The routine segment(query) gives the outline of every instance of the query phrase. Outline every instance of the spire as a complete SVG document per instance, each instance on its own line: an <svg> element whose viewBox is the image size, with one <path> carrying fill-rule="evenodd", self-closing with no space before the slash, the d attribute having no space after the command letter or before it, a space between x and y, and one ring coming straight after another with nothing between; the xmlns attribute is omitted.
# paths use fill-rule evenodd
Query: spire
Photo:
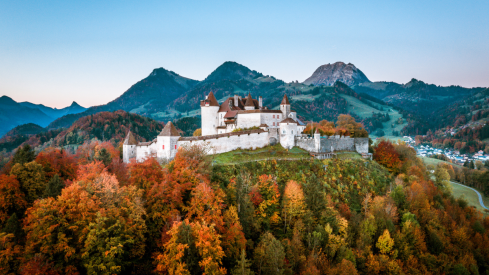
<svg viewBox="0 0 489 275"><path fill-rule="evenodd" d="M218 107L220 106L218 102L212 92L210 92L208 96L207 101L209 101L209 106L218 106Z"/></svg>
<svg viewBox="0 0 489 275"><path fill-rule="evenodd" d="M129 131L123 144L124 145L137 145L137 142L135 138L131 132L132 131Z"/></svg>
<svg viewBox="0 0 489 275"><path fill-rule="evenodd" d="M285 94L283 99L280 105L290 105L287 95Z"/></svg>
<svg viewBox="0 0 489 275"><path fill-rule="evenodd" d="M318 128L316 126L315 134L319 134Z"/></svg>
<svg viewBox="0 0 489 275"><path fill-rule="evenodd" d="M246 100L245 106L250 106L254 107L255 106L253 102L253 100L250 93L249 93Z"/></svg>
<svg viewBox="0 0 489 275"><path fill-rule="evenodd" d="M161 132L158 136L180 136L176 128L172 123L170 120L165 126Z"/></svg>

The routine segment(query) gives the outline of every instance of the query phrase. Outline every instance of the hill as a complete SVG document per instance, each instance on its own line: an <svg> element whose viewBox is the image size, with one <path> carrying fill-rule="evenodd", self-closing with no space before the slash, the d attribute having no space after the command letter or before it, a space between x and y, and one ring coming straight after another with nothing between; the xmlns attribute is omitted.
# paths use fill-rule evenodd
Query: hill
<svg viewBox="0 0 489 275"><path fill-rule="evenodd" d="M104 105L91 107L82 113L76 114L69 114L59 118L51 123L48 128L70 127L73 122L82 117L100 112L122 110L143 115L149 117L154 113L166 109L167 105L174 100L196 85L198 81L183 77L172 71L169 71L163 68L153 69L150 75L132 86L118 98Z"/></svg>
<svg viewBox="0 0 489 275"><path fill-rule="evenodd" d="M307 85L311 84L317 86L323 85L328 86L333 86L336 81L339 81L348 85L351 86L366 82L370 84L370 81L363 72L350 63L346 64L342 62L335 62L337 63L323 65L317 68L315 72L307 79L303 83Z"/></svg>
<svg viewBox="0 0 489 275"><path fill-rule="evenodd" d="M34 123L39 125L43 127L47 126L53 119L38 109L26 107L18 103L9 97L3 95L0 99L0 136L2 136L16 126L28 123Z"/></svg>
<svg viewBox="0 0 489 275"><path fill-rule="evenodd" d="M61 109L53 108L40 104L35 104L28 102L20 102L21 105L31 108L40 110L54 120L62 116L69 114L73 114L80 113L88 109L83 107L78 104L79 103L74 102L69 106Z"/></svg>
<svg viewBox="0 0 489 275"><path fill-rule="evenodd" d="M413 78L411 81L405 84L400 84L392 82L366 82L355 85L352 88L357 92L367 94L410 112L418 114L422 116L428 116L434 112L464 98L472 95L484 89L482 88L466 88L458 86L450 86L446 87L429 84Z"/></svg>

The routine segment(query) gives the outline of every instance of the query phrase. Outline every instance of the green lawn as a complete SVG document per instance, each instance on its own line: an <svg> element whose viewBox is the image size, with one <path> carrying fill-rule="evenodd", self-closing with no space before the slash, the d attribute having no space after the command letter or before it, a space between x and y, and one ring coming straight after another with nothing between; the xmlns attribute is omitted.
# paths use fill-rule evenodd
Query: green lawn
<svg viewBox="0 0 489 275"><path fill-rule="evenodd" d="M261 148L254 150L249 149L247 150L237 150L216 155L212 156L214 164L234 164L252 161L258 161L268 159L292 159L311 158L308 152L300 148L296 147L289 150L284 149L279 143L277 145Z"/></svg>
<svg viewBox="0 0 489 275"><path fill-rule="evenodd" d="M453 195L455 198L459 198L463 196L470 206L474 206L479 210L485 213L485 209L480 205L478 197L476 193L472 190L462 185L451 183ZM489 205L489 198L482 196L485 206L488 207ZM482 195L480 191L478 192Z"/></svg>
<svg viewBox="0 0 489 275"><path fill-rule="evenodd" d="M354 152L336 152L336 157L339 159L362 159L362 158L361 154Z"/></svg>
<svg viewBox="0 0 489 275"><path fill-rule="evenodd" d="M427 157L420 157L426 165L432 164L436 167L439 163L446 163L453 166L454 168L458 167L459 168L463 167L457 164L456 164L441 160Z"/></svg>

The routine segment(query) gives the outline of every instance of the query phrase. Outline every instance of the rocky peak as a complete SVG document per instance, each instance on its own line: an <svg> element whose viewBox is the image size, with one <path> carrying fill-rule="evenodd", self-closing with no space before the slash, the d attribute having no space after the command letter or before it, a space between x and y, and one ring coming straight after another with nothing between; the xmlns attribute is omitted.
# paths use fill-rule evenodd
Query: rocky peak
<svg viewBox="0 0 489 275"><path fill-rule="evenodd" d="M307 85L312 84L316 86L322 85L331 86L337 81L341 81L349 86L351 86L366 82L370 82L363 72L350 63L346 64L343 62L335 62L337 63L323 65L316 69L312 76L305 80L303 83Z"/></svg>

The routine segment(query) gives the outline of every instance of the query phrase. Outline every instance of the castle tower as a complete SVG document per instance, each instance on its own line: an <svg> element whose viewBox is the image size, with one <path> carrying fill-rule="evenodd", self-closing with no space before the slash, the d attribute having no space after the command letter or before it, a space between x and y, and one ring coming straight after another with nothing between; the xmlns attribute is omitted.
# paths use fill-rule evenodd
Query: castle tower
<svg viewBox="0 0 489 275"><path fill-rule="evenodd" d="M250 93L249 93L246 100L245 106L245 110L254 110L255 108L255 106L252 98Z"/></svg>
<svg viewBox="0 0 489 275"><path fill-rule="evenodd" d="M178 148L178 141L180 136L177 130L170 120L165 126L157 138L157 159L166 159L170 160L174 158L177 152Z"/></svg>
<svg viewBox="0 0 489 275"><path fill-rule="evenodd" d="M288 98L286 94L285 94L282 101L280 105L280 110L282 111L284 118L288 118L291 110L290 104Z"/></svg>
<svg viewBox="0 0 489 275"><path fill-rule="evenodd" d="M315 147L315 151L318 152L320 152L320 142L321 136L317 128L316 129L316 130L314 134Z"/></svg>
<svg viewBox="0 0 489 275"><path fill-rule="evenodd" d="M206 99L201 101L201 118L202 136L211 135L217 135L217 127L219 126L218 111L220 106L212 92L210 92Z"/></svg>
<svg viewBox="0 0 489 275"><path fill-rule="evenodd" d="M280 122L280 142L283 148L288 149L292 149L295 145L295 137L298 133L297 126L297 122L294 120L290 118L286 118Z"/></svg>
<svg viewBox="0 0 489 275"><path fill-rule="evenodd" d="M137 142L131 131L129 131L123 144L123 162L125 163L129 163L131 159L136 158L137 154L136 148L137 146Z"/></svg>

